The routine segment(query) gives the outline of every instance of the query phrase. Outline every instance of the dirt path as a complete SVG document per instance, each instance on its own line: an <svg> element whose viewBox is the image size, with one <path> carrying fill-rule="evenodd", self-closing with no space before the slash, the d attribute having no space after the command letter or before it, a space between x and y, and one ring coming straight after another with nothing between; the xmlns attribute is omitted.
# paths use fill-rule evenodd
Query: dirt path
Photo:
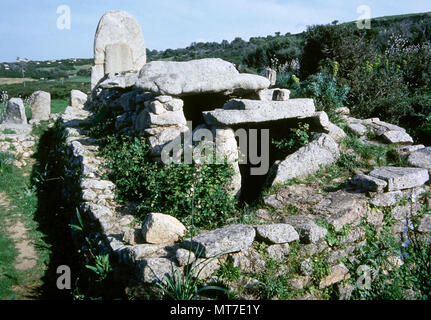
<svg viewBox="0 0 431 320"><path fill-rule="evenodd" d="M13 240L15 246L19 253L16 258L14 266L16 270L23 272L30 270L36 266L38 258L34 245L28 235L28 230L22 220L22 215L18 214L11 218L5 218L6 234L8 237ZM28 283L25 283L13 288L15 292L19 293L19 296L30 297L35 288L32 284L34 279L29 279ZM5 193L0 193L0 207L4 208L4 212L10 209L10 204Z"/></svg>

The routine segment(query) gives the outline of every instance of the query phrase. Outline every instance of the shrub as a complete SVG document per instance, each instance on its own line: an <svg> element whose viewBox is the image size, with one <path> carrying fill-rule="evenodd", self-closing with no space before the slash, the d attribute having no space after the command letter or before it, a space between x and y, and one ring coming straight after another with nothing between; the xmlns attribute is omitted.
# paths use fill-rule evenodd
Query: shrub
<svg viewBox="0 0 431 320"><path fill-rule="evenodd" d="M229 186L233 172L232 166L228 163L220 164L213 164L191 165L185 163L165 165L158 163L151 159L149 153L150 149L143 139L125 137L119 140L113 136L105 148L104 153L108 160L108 166L111 170L110 177L116 184L120 196L123 200L139 202L138 215L142 215L151 212L163 212L179 218L183 223L200 227L212 227L223 223L235 213L235 199L229 196L226 191Z"/></svg>
<svg viewBox="0 0 431 320"><path fill-rule="evenodd" d="M338 117L336 111L336 109L344 106L350 89L346 85L341 86L338 84L336 79L333 75L329 75L325 73L318 73L318 74L310 76L304 81L299 83L299 87L293 91L293 96L296 97L313 98L316 105L316 109L320 111L325 111L334 123Z"/></svg>

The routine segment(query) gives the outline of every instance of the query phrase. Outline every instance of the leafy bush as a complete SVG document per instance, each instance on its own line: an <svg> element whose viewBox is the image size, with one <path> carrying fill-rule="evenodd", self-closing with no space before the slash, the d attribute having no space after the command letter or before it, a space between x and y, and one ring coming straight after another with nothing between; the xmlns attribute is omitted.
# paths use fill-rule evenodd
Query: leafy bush
<svg viewBox="0 0 431 320"><path fill-rule="evenodd" d="M296 99L300 97L313 99L316 105L316 109L320 111L325 111L332 121L336 122L337 116L336 109L344 106L350 89L346 85L340 86L337 82L335 76L324 73L318 73L318 74L309 76L305 81L298 83L297 89L293 91L293 95ZM335 69L336 64L334 64L334 69L333 73L336 74Z"/></svg>
<svg viewBox="0 0 431 320"><path fill-rule="evenodd" d="M311 139L312 134L310 131L308 124L299 123L298 128L291 128L289 133L281 140L273 140L272 142L275 148L284 152L287 154L290 154L296 151L303 146L309 143Z"/></svg>
<svg viewBox="0 0 431 320"><path fill-rule="evenodd" d="M109 176L116 185L121 199L139 202L138 214L143 215L150 212L162 212L178 217L183 223L200 227L212 227L223 223L235 213L235 199L229 196L226 192L229 186L233 172L232 166L228 163L220 164L211 164L193 165L181 163L177 164L164 165L156 162L150 158L149 153L150 149L143 139L125 137L121 139L112 137L103 152L108 160L108 166L111 170Z"/></svg>

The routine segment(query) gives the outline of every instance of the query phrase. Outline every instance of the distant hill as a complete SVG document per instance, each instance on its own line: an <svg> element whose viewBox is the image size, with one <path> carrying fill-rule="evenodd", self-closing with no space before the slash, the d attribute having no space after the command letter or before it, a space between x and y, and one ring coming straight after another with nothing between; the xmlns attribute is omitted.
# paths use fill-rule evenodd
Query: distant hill
<svg viewBox="0 0 431 320"><path fill-rule="evenodd" d="M38 61L30 61L23 59L19 62L5 63L0 63L0 78L23 78L21 77L36 79L54 79L67 78L75 76L89 76L91 66L93 63L93 59L66 59L60 60Z"/></svg>
<svg viewBox="0 0 431 320"><path fill-rule="evenodd" d="M184 61L211 57L220 58L232 62L242 71L257 72L265 66L271 64L270 59L277 58L279 63L299 59L303 49L307 32L296 34L287 33L283 35L279 33L265 37L253 37L246 41L238 37L230 42L224 39L221 43L215 42L194 42L187 47L178 49L154 50L147 49L148 61L160 60L173 61ZM54 79L67 78L73 76L89 76L93 59L66 59L62 60L0 63L0 78L23 78L22 70L24 70L24 77L35 79ZM397 30L401 33L410 33L413 25L421 25L421 21L425 24L431 22L431 12L410 14L380 17L372 19L372 30L377 33L387 30ZM345 25L352 25L357 22L349 22Z"/></svg>

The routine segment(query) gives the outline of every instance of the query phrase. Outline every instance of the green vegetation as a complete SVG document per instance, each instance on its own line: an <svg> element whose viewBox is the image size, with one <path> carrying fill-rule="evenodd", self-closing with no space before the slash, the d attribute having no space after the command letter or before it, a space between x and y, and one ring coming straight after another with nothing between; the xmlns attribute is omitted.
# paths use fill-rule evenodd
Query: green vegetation
<svg viewBox="0 0 431 320"><path fill-rule="evenodd" d="M359 267L365 265L370 268L367 275L370 277L370 283L359 287L356 283L353 299L380 300L396 300L411 299L428 300L431 296L431 283L429 275L431 274L431 244L422 238L417 230L417 223L419 218L425 214L430 214L429 210L423 209L416 218L411 221L412 226L405 228L405 237L402 241L391 234L391 223L386 223L392 219L385 219L386 222L381 229L363 222L362 226L365 230L367 242L364 246L360 247L358 257L354 262L349 265L349 269L354 272L355 277L352 278L358 279L364 275L364 269Z"/></svg>
<svg viewBox="0 0 431 320"><path fill-rule="evenodd" d="M90 77L80 77L76 79L58 80L46 80L34 81L25 83L25 87L23 84L18 84L0 85L0 91L6 91L9 97L9 98L16 97L20 97L24 99L29 97L33 92L38 91L45 91L51 93L51 100L62 100L70 98L70 91L74 89L82 91L85 93L88 93L90 85Z"/></svg>
<svg viewBox="0 0 431 320"><path fill-rule="evenodd" d="M307 124L298 123L298 128L291 128L289 133L281 140L273 140L272 142L275 148L281 151L287 155L292 153L296 151L303 146L309 143L313 134L310 130L310 126Z"/></svg>
<svg viewBox="0 0 431 320"><path fill-rule="evenodd" d="M102 105L90 129L92 135L101 139L101 153L108 160L107 165L110 170L109 179L115 183L118 191L119 201L130 201L139 203L136 214L140 218L151 212L163 212L176 217L188 226L198 227L213 228L224 224L228 218L235 216L236 212L236 200L228 195L229 185L233 171L232 166L226 162L222 164L185 164L185 163L165 165L156 162L151 158L150 149L143 138L123 136L114 136L113 119L108 110Z"/></svg>
<svg viewBox="0 0 431 320"><path fill-rule="evenodd" d="M90 68L93 63L93 59L65 59L63 60L41 61L15 62L0 64L0 78L21 78L24 74L26 78L39 79L43 78L46 79L55 79L68 78L74 76L83 76L90 77Z"/></svg>
<svg viewBox="0 0 431 320"><path fill-rule="evenodd" d="M157 282L156 286L161 292L162 298L170 300L195 300L199 298L201 294L211 291L216 291L227 294L229 290L218 286L203 286L198 278L200 274L208 263L212 263L211 260L191 265L186 267L182 273L178 268L176 271L172 271L171 275L165 277L162 282Z"/></svg>

